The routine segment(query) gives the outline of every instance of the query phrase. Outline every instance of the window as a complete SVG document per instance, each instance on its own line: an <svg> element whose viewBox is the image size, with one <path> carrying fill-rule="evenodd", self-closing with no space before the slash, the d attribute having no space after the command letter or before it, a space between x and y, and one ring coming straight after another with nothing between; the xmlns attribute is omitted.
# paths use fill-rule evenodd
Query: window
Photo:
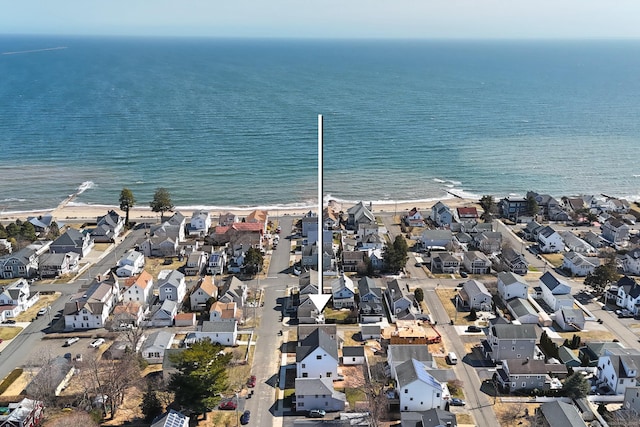
<svg viewBox="0 0 640 427"><path fill-rule="evenodd" d="M440 397L440 393L438 392L436 395L437 399L438 398Z"/></svg>
<svg viewBox="0 0 640 427"><path fill-rule="evenodd" d="M413 397L410 397L410 401L413 401L414 400Z"/></svg>
<svg viewBox="0 0 640 427"><path fill-rule="evenodd" d="M408 393L408 389L405 388L404 391L405 395L406 394Z"/></svg>
<svg viewBox="0 0 640 427"><path fill-rule="evenodd" d="M308 373L304 372L302 375L303 378L307 378L308 377Z"/></svg>
<svg viewBox="0 0 640 427"><path fill-rule="evenodd" d="M322 360L322 355L317 355L316 358L318 360Z"/></svg>
<svg viewBox="0 0 640 427"><path fill-rule="evenodd" d="M304 363L302 363L301 366L302 368L306 368L306 364Z"/></svg>
<svg viewBox="0 0 640 427"><path fill-rule="evenodd" d="M526 388L526 384L528 384L526 382L522 382L522 387L525 388Z"/></svg>
<svg viewBox="0 0 640 427"><path fill-rule="evenodd" d="M331 377L332 373L331 372L327 372L326 375L326 377L329 377L327 378Z"/></svg>
<svg viewBox="0 0 640 427"><path fill-rule="evenodd" d="M88 321L88 319L89 321L88 316L83 316L83 320Z"/></svg>

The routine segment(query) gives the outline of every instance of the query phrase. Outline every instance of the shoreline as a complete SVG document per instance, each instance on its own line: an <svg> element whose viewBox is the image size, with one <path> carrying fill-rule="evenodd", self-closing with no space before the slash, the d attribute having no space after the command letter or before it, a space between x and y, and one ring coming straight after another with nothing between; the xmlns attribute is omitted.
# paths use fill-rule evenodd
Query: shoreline
<svg viewBox="0 0 640 427"><path fill-rule="evenodd" d="M28 217L36 217L51 214L57 222L92 221L98 217L106 214L109 210L113 210L124 216L126 214L116 205L95 205L75 204L71 203L77 195L73 194L66 198L56 208L26 211L0 212L0 222L12 222L18 219L25 221ZM474 206L479 208L478 200L464 197L450 193L449 197L430 200L414 200L379 202L361 201L366 205L372 204L372 213L395 214L404 214L415 207L426 217L432 206L441 201L452 208L467 206ZM291 216L302 216L310 211L317 213L317 206L249 207L245 208L237 207L226 208L214 207L177 206L172 212L180 212L189 219L194 211L203 210L208 211L214 219L225 213L232 213L238 216L243 217L255 210L267 210L270 217ZM151 211L150 207L134 207L129 211L130 221L155 219L159 220L161 214ZM324 207L330 204L337 211L344 211L359 202L348 202L331 199L325 200ZM168 213L165 213L164 217L168 217Z"/></svg>

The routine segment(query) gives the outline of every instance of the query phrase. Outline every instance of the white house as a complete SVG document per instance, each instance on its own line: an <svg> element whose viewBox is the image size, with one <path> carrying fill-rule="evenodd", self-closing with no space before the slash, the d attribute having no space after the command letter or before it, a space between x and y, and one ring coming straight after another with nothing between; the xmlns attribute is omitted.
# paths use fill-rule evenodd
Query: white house
<svg viewBox="0 0 640 427"><path fill-rule="evenodd" d="M327 411L343 411L346 406L346 395L341 392L337 392L334 388L332 378L295 378L296 411L307 411L313 409L321 409Z"/></svg>
<svg viewBox="0 0 640 427"><path fill-rule="evenodd" d="M634 248L626 253L623 257L622 260L623 269L626 274L640 275L640 248Z"/></svg>
<svg viewBox="0 0 640 427"><path fill-rule="evenodd" d="M616 304L620 307L630 310L634 315L640 313L640 285L633 279L627 276L624 276L618 280L617 285Z"/></svg>
<svg viewBox="0 0 640 427"><path fill-rule="evenodd" d="M218 274L222 274L224 270L226 262L227 257L226 252L222 251L218 251L213 253L209 256L207 267L207 273L213 275Z"/></svg>
<svg viewBox="0 0 640 427"><path fill-rule="evenodd" d="M96 228L91 231L91 235L95 242L108 243L113 242L121 233L125 225L125 217L121 216L111 209L106 215L97 217L97 221Z"/></svg>
<svg viewBox="0 0 640 427"><path fill-rule="evenodd" d="M640 353L636 350L628 350L629 354L621 355L606 354L600 357L598 361L598 368L597 372L598 378L597 385L600 387L607 385L610 390L616 394L624 394L627 387L631 387L636 386L636 382L638 377L638 366L640 366Z"/></svg>
<svg viewBox="0 0 640 427"><path fill-rule="evenodd" d="M337 309L346 308L350 308L355 306L355 287L353 281L349 277L342 273L339 277L331 282L333 302L333 307Z"/></svg>
<svg viewBox="0 0 640 427"><path fill-rule="evenodd" d="M25 311L38 301L39 297L37 294L33 299L30 294L30 287L27 281L21 278L7 285L0 287L0 305L15 306L18 308L17 312L21 312Z"/></svg>
<svg viewBox="0 0 640 427"><path fill-rule="evenodd" d="M212 223L212 219L210 213L207 211L201 210L197 210L193 212L193 213L189 223L187 226L188 235L193 236L197 236L202 237L208 234L208 232L211 227Z"/></svg>
<svg viewBox="0 0 640 427"><path fill-rule="evenodd" d="M181 303L186 294L186 288L185 275L176 270L161 270L158 276L158 281L159 297L160 301L164 301L165 299L169 299Z"/></svg>
<svg viewBox="0 0 640 427"><path fill-rule="evenodd" d="M387 353L387 362L389 366L391 379L397 380L397 373L396 368L402 364L413 359L418 361L425 365L429 369L437 369L437 365L435 360L429 350L428 346L421 344L392 344L388 346Z"/></svg>
<svg viewBox="0 0 640 427"><path fill-rule="evenodd" d="M541 252L546 253L555 253L563 251L565 246L562 238L559 233L549 226L545 226L545 227L538 231L538 241L539 247Z"/></svg>
<svg viewBox="0 0 640 427"><path fill-rule="evenodd" d="M105 326L105 322L117 302L121 300L119 284L114 275L109 275L103 279L101 276L85 291L72 296L65 304L63 313L65 321L65 330L79 330L101 328Z"/></svg>
<svg viewBox="0 0 640 427"><path fill-rule="evenodd" d="M503 301L507 301L513 298L521 298L526 299L528 296L528 283L520 276L511 272L500 272L497 276L497 287L499 295Z"/></svg>
<svg viewBox="0 0 640 427"><path fill-rule="evenodd" d="M555 277L550 272L546 272L540 277L539 281L542 292L542 297L546 304L554 311L556 311L562 307L573 307L574 301L572 296L570 295L571 289L569 285Z"/></svg>
<svg viewBox="0 0 640 427"><path fill-rule="evenodd" d="M226 346L235 346L237 341L238 331L237 327L238 323L235 319L229 322L209 321L204 321L200 329L195 332L187 334L186 343L193 342L197 340L208 339L215 343L216 343Z"/></svg>
<svg viewBox="0 0 640 427"><path fill-rule="evenodd" d="M143 253L133 250L131 250L126 253L123 256L118 262L116 273L119 277L130 277L135 275L141 272L145 264L145 258Z"/></svg>
<svg viewBox="0 0 640 427"><path fill-rule="evenodd" d="M175 334L162 330L151 333L146 339L143 344L141 354L146 361L150 363L162 363L165 351L171 347Z"/></svg>
<svg viewBox="0 0 640 427"><path fill-rule="evenodd" d="M597 257L587 257L577 252L570 251L564 253L563 261L561 268L570 272L572 276L584 277L593 272L600 263Z"/></svg>
<svg viewBox="0 0 640 427"><path fill-rule="evenodd" d="M241 316L240 310L239 311L235 302L224 303L219 301L214 302L210 309L209 320L213 322L229 322L238 321Z"/></svg>
<svg viewBox="0 0 640 427"><path fill-rule="evenodd" d="M602 237L607 241L614 244L624 246L629 239L629 234L630 228L623 220L615 218L610 218L602 224Z"/></svg>
<svg viewBox="0 0 640 427"><path fill-rule="evenodd" d="M558 324L563 331L579 331L583 329L585 324L585 320L583 311L581 309L569 307L562 307L555 312L555 319Z"/></svg>
<svg viewBox="0 0 640 427"><path fill-rule="evenodd" d="M214 300L218 295L218 289L214 282L214 276L204 276L199 282L195 289L191 293L189 297L190 301L191 310L196 311L204 310L208 301L213 298Z"/></svg>
<svg viewBox="0 0 640 427"><path fill-rule="evenodd" d="M426 366L422 362L412 359L403 363L396 368L397 377L396 382L396 391L398 395L400 403L400 411L424 411L435 408L444 409L446 403L444 396L446 390L446 384L442 384L433 377L429 372Z"/></svg>
<svg viewBox="0 0 640 427"><path fill-rule="evenodd" d="M491 262L488 258L483 252L477 251L468 251L463 253L463 263L465 270L471 274L486 274L490 272L491 266Z"/></svg>
<svg viewBox="0 0 640 427"><path fill-rule="evenodd" d="M203 251L193 251L188 255L186 264L184 269L185 275L192 276L196 276L201 274L207 266L209 257L207 253Z"/></svg>
<svg viewBox="0 0 640 427"><path fill-rule="evenodd" d="M337 341L328 334L322 328L317 328L309 335L298 343L298 347L296 347L296 378L328 378L337 379L339 358L338 353Z"/></svg>
<svg viewBox="0 0 640 427"><path fill-rule="evenodd" d="M144 306L150 302L151 297L153 294L153 278L151 274L143 270L140 274L127 279L124 283L123 302L137 302Z"/></svg>
<svg viewBox="0 0 640 427"><path fill-rule="evenodd" d="M414 227L421 227L425 226L424 218L418 209L414 206L408 213L404 219L406 225Z"/></svg>

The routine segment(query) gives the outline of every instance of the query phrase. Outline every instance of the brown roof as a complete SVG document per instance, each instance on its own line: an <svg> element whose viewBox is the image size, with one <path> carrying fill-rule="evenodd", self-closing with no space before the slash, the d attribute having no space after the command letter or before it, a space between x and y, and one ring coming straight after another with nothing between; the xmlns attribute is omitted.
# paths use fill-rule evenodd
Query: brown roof
<svg viewBox="0 0 640 427"><path fill-rule="evenodd" d="M213 296L217 295L217 288L214 284L214 280L213 276L205 276L202 280L199 286L199 288L203 290L207 295Z"/></svg>
<svg viewBox="0 0 640 427"><path fill-rule="evenodd" d="M176 320L190 320L194 318L196 314L194 313L177 313L174 318Z"/></svg>
<svg viewBox="0 0 640 427"><path fill-rule="evenodd" d="M228 226L218 226L214 229L216 234L223 234L227 233L231 229L239 231L244 231L263 232L263 224L261 223L238 222Z"/></svg>
<svg viewBox="0 0 640 427"><path fill-rule="evenodd" d="M267 211L261 210L254 210L247 216L246 221L249 222L256 222L265 223L267 219L268 213Z"/></svg>
<svg viewBox="0 0 640 427"><path fill-rule="evenodd" d="M478 216L477 209L474 207L458 207L457 210L459 217L470 217L477 218Z"/></svg>
<svg viewBox="0 0 640 427"><path fill-rule="evenodd" d="M216 311L221 313L220 318L225 319L230 319L235 317L236 311L236 302L225 303L217 301L211 307L210 311Z"/></svg>
<svg viewBox="0 0 640 427"><path fill-rule="evenodd" d="M153 278L151 274L143 270L139 275L130 277L126 279L124 285L127 289L135 284L139 286L140 288L144 289L152 282Z"/></svg>
<svg viewBox="0 0 640 427"><path fill-rule="evenodd" d="M119 305L114 307L113 312L114 315L121 314L128 314L136 316L139 313L141 306L140 304L134 302L130 302L128 303L123 305Z"/></svg>

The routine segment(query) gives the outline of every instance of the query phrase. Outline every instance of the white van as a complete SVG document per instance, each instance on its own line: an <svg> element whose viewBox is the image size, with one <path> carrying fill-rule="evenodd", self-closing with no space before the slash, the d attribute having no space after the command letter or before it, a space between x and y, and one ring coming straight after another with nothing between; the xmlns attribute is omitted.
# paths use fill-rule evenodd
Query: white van
<svg viewBox="0 0 640 427"><path fill-rule="evenodd" d="M447 355L447 359L449 364L453 365L457 364L458 360L456 354L453 352L449 352Z"/></svg>
<svg viewBox="0 0 640 427"><path fill-rule="evenodd" d="M70 346L75 343L79 341L79 337L73 337L66 340L63 346L67 347Z"/></svg>

